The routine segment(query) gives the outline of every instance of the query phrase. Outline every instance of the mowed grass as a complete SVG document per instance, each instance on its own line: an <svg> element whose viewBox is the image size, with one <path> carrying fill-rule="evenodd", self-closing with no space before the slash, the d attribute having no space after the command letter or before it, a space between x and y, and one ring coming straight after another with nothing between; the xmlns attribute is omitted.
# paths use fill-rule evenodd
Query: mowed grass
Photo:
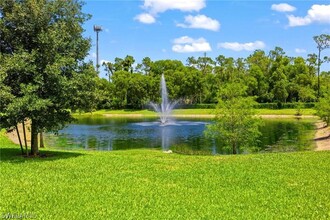
<svg viewBox="0 0 330 220"><path fill-rule="evenodd" d="M330 152L316 152L282 153L229 156L189 156L173 154L165 154L157 150L136 150L105 152L81 151L41 151L49 157L41 158L21 158L18 146L10 143L4 136L3 131L0 135L1 152L0 173L0 215L8 213L27 213L37 219L330 219L330 171Z"/></svg>
<svg viewBox="0 0 330 220"><path fill-rule="evenodd" d="M153 111L149 110L99 110L92 113L81 113L83 114L76 113L72 115L77 116L83 116L100 115L104 115L120 117L120 116L125 117L131 116L134 117L157 117L157 113ZM211 116L215 114L217 110L213 109L174 109L173 111L173 115L183 116L187 115L188 116L192 116L196 117L201 116ZM258 115L289 115L293 116L297 113L297 109L256 109L257 116ZM315 109L302 109L301 112L302 115L315 115L316 111Z"/></svg>
<svg viewBox="0 0 330 220"><path fill-rule="evenodd" d="M297 113L297 109L256 109L256 113L259 115L296 115ZM308 108L310 109L301 109L300 113L303 115L314 115L316 114L316 110L314 109Z"/></svg>

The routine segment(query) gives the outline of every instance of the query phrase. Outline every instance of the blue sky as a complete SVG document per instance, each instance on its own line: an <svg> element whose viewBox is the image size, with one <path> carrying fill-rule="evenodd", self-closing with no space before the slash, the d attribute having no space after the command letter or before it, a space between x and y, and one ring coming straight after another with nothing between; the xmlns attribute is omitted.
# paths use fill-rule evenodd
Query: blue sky
<svg viewBox="0 0 330 220"><path fill-rule="evenodd" d="M91 19L84 24L85 36L91 38L93 45L88 58L95 62L96 46L96 35L93 29L93 25L100 25L104 29L99 35L99 56L101 61L114 61L115 57L123 58L127 55L132 55L138 63L145 57L150 57L153 61L161 59L177 59L185 63L187 58L191 56L202 56L206 52L207 56L214 58L220 55L237 58L241 57L245 58L256 49L261 49L267 52L279 46L290 56L301 56L306 58L308 53L317 53L316 45L312 36L323 34L330 34L330 1L293 0L289 1L254 1L248 0L242 1L236 0L232 1L212 0L101 0L95 1L87 0L83 11L92 15ZM323 51L323 55L330 56L330 49ZM324 65L322 70L330 70L330 65Z"/></svg>

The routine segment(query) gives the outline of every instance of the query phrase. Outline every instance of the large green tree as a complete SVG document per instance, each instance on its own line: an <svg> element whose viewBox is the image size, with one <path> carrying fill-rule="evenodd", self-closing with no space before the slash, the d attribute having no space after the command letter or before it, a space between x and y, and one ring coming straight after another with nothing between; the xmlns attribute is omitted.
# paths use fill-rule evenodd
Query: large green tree
<svg viewBox="0 0 330 220"><path fill-rule="evenodd" d="M73 119L70 114L70 108L91 110L96 103L94 92L96 74L91 64L87 64L83 62L90 48L90 40L82 36L83 30L82 25L90 16L82 12L83 3L77 0L27 0L23 1L7 0L0 0L0 44L2 63L0 71L2 87L11 92L3 94L7 97L5 104L1 106L1 124L6 127L14 126L18 123L27 120L31 121L31 154L38 155L38 133L47 130L58 130Z"/></svg>

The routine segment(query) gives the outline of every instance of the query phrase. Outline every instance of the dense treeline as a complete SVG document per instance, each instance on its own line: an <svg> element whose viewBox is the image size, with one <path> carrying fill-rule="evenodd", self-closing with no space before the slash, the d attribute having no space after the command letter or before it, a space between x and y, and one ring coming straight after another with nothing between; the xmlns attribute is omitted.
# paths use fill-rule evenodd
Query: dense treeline
<svg viewBox="0 0 330 220"><path fill-rule="evenodd" d="M214 59L205 54L201 57L189 57L185 65L179 60L163 60L153 61L147 57L142 60L142 63L136 64L133 56L127 56L124 58L116 58L113 63L108 62L103 64L108 75L108 80L100 80L99 85L100 90L99 95L100 102L97 108L141 108L151 101L155 102L160 101L159 88L161 74L164 74L167 82L170 99L179 99L185 104L208 103L216 103L218 99L218 92L225 84L233 82L242 84L242 86L247 86L248 96L254 96L259 103L284 103L301 101L302 102L313 102L317 100L318 92L318 79L317 75L318 65L318 56L315 54L309 54L307 59L300 57L290 57L286 55L282 48L277 47L268 53L262 50L257 50L245 59L241 58L236 59L220 55ZM320 95L329 90L330 84L330 71L320 73Z"/></svg>

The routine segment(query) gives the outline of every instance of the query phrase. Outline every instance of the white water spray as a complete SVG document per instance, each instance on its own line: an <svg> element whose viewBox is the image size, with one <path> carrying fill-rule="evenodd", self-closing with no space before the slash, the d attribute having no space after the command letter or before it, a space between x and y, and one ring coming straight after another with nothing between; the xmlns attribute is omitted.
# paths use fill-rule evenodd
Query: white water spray
<svg viewBox="0 0 330 220"><path fill-rule="evenodd" d="M171 102L168 100L168 96L165 78L164 75L165 74L162 74L161 79L161 95L162 101L160 105L153 103L151 103L152 106L159 115L161 123L164 124L166 124L171 117L171 113L173 109L177 103L177 101L173 102Z"/></svg>

